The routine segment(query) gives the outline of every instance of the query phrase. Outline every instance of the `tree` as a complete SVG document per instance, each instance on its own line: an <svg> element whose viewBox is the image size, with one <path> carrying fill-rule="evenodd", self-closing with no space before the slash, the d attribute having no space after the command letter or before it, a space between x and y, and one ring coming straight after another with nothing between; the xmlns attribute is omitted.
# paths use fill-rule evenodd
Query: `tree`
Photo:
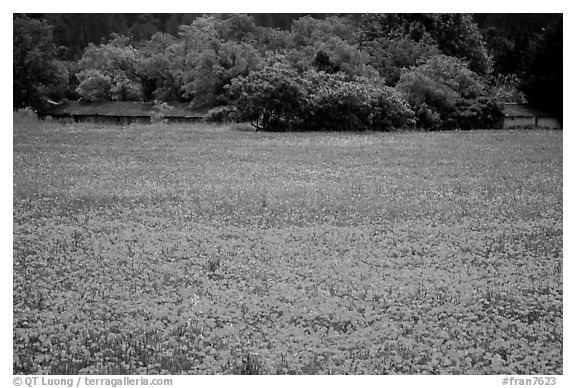
<svg viewBox="0 0 576 388"><path fill-rule="evenodd" d="M287 50L291 44L291 35L289 31L275 29L267 27L257 27L257 33L256 31L257 41L256 48L262 53L264 54Z"/></svg>
<svg viewBox="0 0 576 388"><path fill-rule="evenodd" d="M227 89L230 96L244 120L248 120L258 129L269 130L282 130L292 128L297 128L303 124L305 120L303 116L308 110L308 103L307 98L310 85L294 71L272 67L267 67L261 70L253 72L245 76L238 77L232 80L231 84Z"/></svg>
<svg viewBox="0 0 576 388"><path fill-rule="evenodd" d="M102 14L72 14L68 13L60 14L47 13L40 17L46 20L53 28L54 41L59 50L63 50L59 53L59 59L70 60L76 61L81 57L85 48L91 43L98 44L108 39L113 32L120 35L125 35L129 33L129 28L128 21L125 14L114 14L110 13Z"/></svg>
<svg viewBox="0 0 576 388"><path fill-rule="evenodd" d="M325 52L338 71L345 73L350 77L358 76L372 78L377 77L378 73L369 63L369 56L364 52L360 50L357 44L352 44L341 38L334 36L324 40L316 42L313 48L316 53L321 52Z"/></svg>
<svg viewBox="0 0 576 388"><path fill-rule="evenodd" d="M442 54L459 58L465 61L471 69L479 74L489 74L492 69L492 60L487 51L485 43L476 23L471 14L369 14L362 17L360 37L361 47L366 47L368 42L385 42L403 37L412 45L424 42L427 46L435 45Z"/></svg>
<svg viewBox="0 0 576 388"><path fill-rule="evenodd" d="M317 52L312 65L317 71L321 71L327 73L335 73L339 71L340 67L336 64L332 62L328 54L321 50Z"/></svg>
<svg viewBox="0 0 576 388"><path fill-rule="evenodd" d="M474 17L484 37L489 53L494 57L494 73L515 74L520 77L522 76L522 65L528 53L531 43L537 40L537 36L542 33L543 29L552 29L562 25L562 14L538 13L540 14L521 14L517 13L511 14L486 14L475 14Z"/></svg>
<svg viewBox="0 0 576 388"><path fill-rule="evenodd" d="M488 84L490 88L490 93L499 104L509 103L526 103L527 101L525 94L521 91L520 87L521 81L515 74L493 74L488 80Z"/></svg>
<svg viewBox="0 0 576 388"><path fill-rule="evenodd" d="M356 43L354 26L346 19L337 17L331 17L324 19L319 19L309 16L305 16L293 21L291 29L292 40L294 47L299 47L313 45L319 41L321 41L336 37L344 41L351 43Z"/></svg>
<svg viewBox="0 0 576 388"><path fill-rule="evenodd" d="M493 60L488 53L485 42L471 14L434 14L432 35L437 43L439 48L444 54L465 60L471 70L483 75L491 73Z"/></svg>
<svg viewBox="0 0 576 388"><path fill-rule="evenodd" d="M47 98L58 99L63 96L67 89L68 77L67 68L64 63L55 59L55 49L52 36L52 28L46 22L32 19L26 16L16 17L14 21L13 42L13 107L17 108L29 106L35 109L42 109L46 104Z"/></svg>
<svg viewBox="0 0 576 388"><path fill-rule="evenodd" d="M130 33L135 41L144 41L150 39L155 33L159 32L159 23L157 19L153 15L149 14L141 14L137 16L136 21L130 29Z"/></svg>
<svg viewBox="0 0 576 388"><path fill-rule="evenodd" d="M395 86L400 78L403 69L417 65L440 53L436 45L428 35L424 38L418 41L413 40L410 36L404 35L382 37L364 43L363 48L370 56L370 63L379 73L387 85L391 86Z"/></svg>
<svg viewBox="0 0 576 388"><path fill-rule="evenodd" d="M476 73L469 69L467 63L457 58L440 55L431 58L423 64L406 70L402 74L398 83L397 88L405 97L414 109L420 127L432 130L445 129L456 129L489 128L494 126L500 112L498 103L481 77Z"/></svg>
<svg viewBox="0 0 576 388"><path fill-rule="evenodd" d="M180 41L173 46L179 58L178 78L180 82L180 89L185 97L191 99L193 106L198 108L209 107L226 103L224 87L235 77L248 75L250 72L261 69L263 65L263 61L258 52L251 44L244 42L252 34L251 19L240 15L238 19L234 17L224 22L214 17L204 17L197 19L189 26L182 26L179 35ZM234 40L224 40L219 33L229 34ZM229 20L234 21L226 25Z"/></svg>
<svg viewBox="0 0 576 388"><path fill-rule="evenodd" d="M211 16L203 16L193 20L190 25L183 25L179 27L178 35L175 42L168 50L175 84L178 90L180 100L188 102L192 101L195 96L196 86L200 83L196 79L199 67L210 68L212 60L215 56L214 52L221 43L216 27L217 21L215 17Z"/></svg>
<svg viewBox="0 0 576 388"><path fill-rule="evenodd" d="M254 22L254 18L245 14L233 14L216 24L219 35L222 40L237 43L254 43L256 39L258 28Z"/></svg>
<svg viewBox="0 0 576 388"><path fill-rule="evenodd" d="M85 49L84 54L78 64L79 68L78 78L81 83L77 89L82 98L93 101L96 96L103 98L122 101L137 100L142 100L142 88L141 83L136 73L137 50L130 45L129 38L117 35L113 35L112 40L107 44L96 46L91 44ZM110 88L109 93L97 93L88 95L82 94L87 90L92 90L92 86L97 85L104 85L110 81ZM88 82L90 86L82 85L83 82ZM97 83L95 79L99 80Z"/></svg>
<svg viewBox="0 0 576 388"><path fill-rule="evenodd" d="M483 32L488 50L494 61L493 70L495 74L516 74L522 55L521 51L522 51L521 45L516 46L515 40L501 34L499 30L494 27L491 27Z"/></svg>
<svg viewBox="0 0 576 388"><path fill-rule="evenodd" d="M301 73L305 72L312 69L321 70L329 72L341 72L345 74L350 78L357 76L361 76L373 78L378 76L378 72L373 67L369 65L370 58L365 52L361 51L357 45L344 40L336 36L332 36L316 41L312 44L306 45L289 50L283 58L290 67Z"/></svg>
<svg viewBox="0 0 576 388"><path fill-rule="evenodd" d="M106 101L111 99L112 79L98 70L94 69L86 69L88 70L83 70L76 75L79 81L79 85L76 90L81 97L81 100L87 102L99 102Z"/></svg>
<svg viewBox="0 0 576 388"><path fill-rule="evenodd" d="M357 43L354 25L348 19L339 17L329 17L325 19L318 19L307 15L294 21L291 28L289 49L284 58L289 65L300 73L313 69L331 72L345 72L349 77L360 76L373 76L377 75L375 70L368 65L369 56L360 50Z"/></svg>
<svg viewBox="0 0 576 388"><path fill-rule="evenodd" d="M140 47L135 68L136 74L140 79L142 87L142 93L144 101L175 101L180 99L181 94L180 87L177 82L176 75L183 59L178 56L178 50L175 49L176 37L166 33L155 33L150 40Z"/></svg>

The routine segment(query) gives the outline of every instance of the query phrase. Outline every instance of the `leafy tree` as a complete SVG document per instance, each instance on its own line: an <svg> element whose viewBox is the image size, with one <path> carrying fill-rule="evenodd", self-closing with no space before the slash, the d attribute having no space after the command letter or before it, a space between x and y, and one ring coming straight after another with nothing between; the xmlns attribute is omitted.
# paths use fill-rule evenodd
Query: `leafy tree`
<svg viewBox="0 0 576 388"><path fill-rule="evenodd" d="M191 81L183 85L182 89L186 95L193 97L193 104L197 107L212 106L226 102L223 98L225 93L224 89L231 81L235 77L248 75L251 72L261 68L263 63L256 49L252 46L246 43L239 44L230 42L218 44L213 50L208 50L202 53L198 54L195 67L190 73L190 77Z"/></svg>
<svg viewBox="0 0 576 388"><path fill-rule="evenodd" d="M227 89L230 96L244 120L248 120L258 129L269 130L280 130L297 128L304 123L304 113L308 111L308 91L310 87L305 80L292 70L282 69L274 67L267 67L259 71L255 71L247 75L235 78Z"/></svg>
<svg viewBox="0 0 576 388"><path fill-rule="evenodd" d="M378 73L373 67L369 65L369 56L360 50L357 44L350 44L345 40L338 37L331 37L331 38L315 44L314 48L316 52L322 51L327 53L331 62L335 64L339 70L351 77L357 76L368 77L377 77Z"/></svg>
<svg viewBox="0 0 576 388"><path fill-rule="evenodd" d="M522 56L521 52L523 51L521 43L516 47L516 41L506 36L503 36L497 28L491 27L484 31L483 35L485 39L488 51L493 58L493 72L496 74L516 74Z"/></svg>
<svg viewBox="0 0 576 388"><path fill-rule="evenodd" d="M135 71L141 82L143 98L146 101L176 101L180 99L181 92L177 80L178 66L180 66L183 59L178 57L178 53L174 46L176 43L176 38L170 34L162 33L157 33L138 50L138 57L135 66Z"/></svg>
<svg viewBox="0 0 576 388"><path fill-rule="evenodd" d="M108 40L112 33L120 35L127 35L129 32L129 21L125 14L114 14L110 13L102 14L77 14L65 13L63 14L51 13L41 15L41 17L54 27L54 42L60 51L59 58L69 61L78 60L89 43L99 44L103 41Z"/></svg>
<svg viewBox="0 0 576 388"><path fill-rule="evenodd" d="M397 40L404 36L404 45L410 42L410 46L416 47L424 54L424 59L433 53L429 52L429 46L436 46L441 53L463 59L469 65L470 69L480 74L490 74L492 67L492 59L488 54L484 40L472 16L468 14L368 14L361 19L361 28L360 37L361 47L374 47L369 42L390 45L390 40ZM376 63L387 63L387 50L373 50L371 53ZM380 58L378 54L384 54L384 58ZM388 73L380 68L381 73Z"/></svg>
<svg viewBox="0 0 576 388"><path fill-rule="evenodd" d="M500 14L475 14L474 17L484 37L489 53L494 57L494 72L498 74L515 74L522 78L522 65L526 62L525 57L529 56L529 47L536 41L544 29L552 29L562 25L562 14L551 14L547 13L533 14Z"/></svg>
<svg viewBox="0 0 576 388"><path fill-rule="evenodd" d="M312 65L317 71L321 71L327 73L335 73L339 71L340 67L336 64L332 62L328 54L321 50L317 52Z"/></svg>
<svg viewBox="0 0 576 388"><path fill-rule="evenodd" d="M111 96L113 100L118 101L140 101L142 98L142 88L141 84L134 79L130 79L125 73L117 73L112 80Z"/></svg>
<svg viewBox="0 0 576 388"><path fill-rule="evenodd" d="M439 55L431 58L423 64L406 70L401 76L397 86L398 90L402 92L415 111L419 126L430 130L461 128L459 129L487 128L492 127L498 118L499 108L496 100L490 95L490 91L481 77L470 69L466 63L459 59L443 55Z"/></svg>
<svg viewBox="0 0 576 388"><path fill-rule="evenodd" d="M52 36L52 28L46 22L32 19L25 16L14 18L13 43L13 108L30 107L41 110L45 105L48 98L59 99L66 92L68 80L68 73L66 65L55 58L55 49Z"/></svg>
<svg viewBox="0 0 576 388"><path fill-rule="evenodd" d="M294 21L291 31L291 49L286 52L285 59L289 65L300 73L313 69L330 72L345 72L349 77L360 76L374 77L378 73L368 64L369 56L360 50L356 40L355 28L352 22L345 18L331 17L324 19L318 19L306 16Z"/></svg>
<svg viewBox="0 0 576 388"><path fill-rule="evenodd" d="M79 85L79 82L77 76L78 71L79 73L78 62L76 61L66 61L63 62L66 67L68 75L66 86L66 90L63 98L70 100L78 100L80 97L76 90Z"/></svg>
<svg viewBox="0 0 576 388"><path fill-rule="evenodd" d="M216 25L219 35L222 40L238 43L254 43L258 33L258 28L254 22L254 18L245 14L232 14L232 15L218 23Z"/></svg>
<svg viewBox="0 0 576 388"><path fill-rule="evenodd" d="M310 71L300 75L293 70L274 67L267 67L259 71L250 73L247 77L239 77L233 80L229 90L232 100L243 118L252 121L257 129L274 130L297 129L302 130L387 130L404 126L411 122L413 113L405 100L394 89L381 85L375 85L371 79L357 77L351 80L343 73L328 74L323 72Z"/></svg>
<svg viewBox="0 0 576 388"><path fill-rule="evenodd" d="M150 39L153 35L159 31L159 22L153 15L149 14L141 14L137 16L136 21L130 29L130 33L135 41L142 41Z"/></svg>
<svg viewBox="0 0 576 388"><path fill-rule="evenodd" d="M495 74L488 79L488 84L490 88L490 93L499 104L507 103L526 103L527 101L525 94L521 91L520 87L521 81L515 74Z"/></svg>
<svg viewBox="0 0 576 388"><path fill-rule="evenodd" d="M308 16L303 17L294 21L291 28L292 42L295 47L299 47L313 45L319 41L330 39L335 37L347 42L352 43L356 43L354 26L347 19L336 17L330 17L326 19L319 19Z"/></svg>
<svg viewBox="0 0 576 388"><path fill-rule="evenodd" d="M480 74L489 74L492 70L492 65L493 61L488 53L485 42L471 14L435 14L432 16L433 22L432 36L437 43L440 50L447 55L463 59L467 62L470 69Z"/></svg>
<svg viewBox="0 0 576 388"><path fill-rule="evenodd" d="M387 86L375 84L373 80L359 77L349 80L341 73L333 74L328 74L321 72L310 72L305 75L313 87L309 97L310 105L310 117L306 127L315 130L345 130L349 131L378 130L386 131L396 128L403 127L411 123L414 114L408 104L396 90Z"/></svg>
<svg viewBox="0 0 576 388"><path fill-rule="evenodd" d="M419 64L434 56L439 54L439 49L429 36L417 41L406 35L391 36L379 38L364 43L363 48L370 55L370 59L369 63L374 67L389 86L395 86L400 78L403 69L411 67Z"/></svg>
<svg viewBox="0 0 576 388"><path fill-rule="evenodd" d="M69 48L56 48L50 34L52 30L48 24L33 18L16 17L14 32L14 105L39 105L48 98L79 97L87 101L119 100L169 101L190 102L194 107L203 108L234 104L240 113L255 120L257 126L268 129L315 128L360 130L375 126L383 130L411 123L411 108L420 127L435 129L484 127L497 116L501 102L524 101L524 93L535 106L561 113L562 75L562 29L526 30L508 26L505 33L485 22L491 18L464 14L379 14L336 16L327 14L311 15L188 14L184 15L144 14L110 15L76 15L78 20L89 20L94 31L74 26L75 18L65 14L44 15L57 26L54 32L59 39L71 43ZM68 59L81 44L87 44L80 61L57 62L58 54ZM133 38L112 34L107 43L97 44L113 30L118 29ZM494 74L485 39L497 61ZM228 107L213 111L217 119L228 111ZM480 34L476 20L484 20L484 34ZM282 97L289 101L282 107ZM172 35L158 30L171 30ZM388 87L395 87L400 95Z"/></svg>
<svg viewBox="0 0 576 388"><path fill-rule="evenodd" d="M140 100L142 97L142 89L140 81L136 73L137 50L129 44L129 39L125 37L115 35L108 44L96 46L91 44L87 47L82 58L78 63L80 73L78 75L80 84L77 90L82 98L92 100L97 96L102 98L122 101L131 100ZM99 74L112 84L109 93L97 93L89 95L83 95L84 91L92 89L83 86L82 82L88 82L92 85L105 85L107 82L101 81L96 82L91 79L96 76L91 76L87 77L86 74ZM89 70L96 70L98 73L91 72L85 73Z"/></svg>
<svg viewBox="0 0 576 388"><path fill-rule="evenodd" d="M373 67L369 65L369 56L364 52L360 50L356 44L352 44L337 37L331 37L323 40L317 41L314 44L292 49L288 51L283 59L289 66L301 73L313 69L330 72L341 72L345 74L350 78L357 76L372 77L377 77L378 73Z"/></svg>
<svg viewBox="0 0 576 388"><path fill-rule="evenodd" d="M81 97L81 100L87 102L99 102L106 101L111 99L112 83L112 79L98 70L94 69L81 70L77 75L79 81L79 85L76 90Z"/></svg>
<svg viewBox="0 0 576 388"><path fill-rule="evenodd" d="M189 25L197 18L201 17L203 14L188 14L179 13L175 14L170 14L166 22L165 26L165 31L161 31L175 36L179 33L180 26L185 25Z"/></svg>
<svg viewBox="0 0 576 388"><path fill-rule="evenodd" d="M179 27L178 36L181 42L184 56L193 55L206 50L213 48L220 40L217 29L218 20L212 16L203 16L196 19L189 25L183 25Z"/></svg>
<svg viewBox="0 0 576 388"><path fill-rule="evenodd" d="M359 39L362 44L384 38L405 36L416 42L427 39L432 28L432 20L430 15L422 14L382 14L374 13L372 14L365 14L361 16L360 23Z"/></svg>
<svg viewBox="0 0 576 388"><path fill-rule="evenodd" d="M256 34L257 38L257 42L256 47L261 53L266 54L286 50L290 47L291 43L291 35L289 31L275 29L267 27L262 27L258 26Z"/></svg>
<svg viewBox="0 0 576 388"><path fill-rule="evenodd" d="M190 26L182 26L179 34L180 40L174 47L179 58L179 69L177 76L180 82L180 89L185 97L191 99L194 107L206 107L226 103L224 88L233 78L248 74L252 71L262 68L263 62L257 50L249 43L222 40L219 30L232 35L239 40L243 40L247 35L238 31L245 31L237 25L244 26L243 22L248 21L248 26L251 19L243 17L227 19L231 20L237 20L229 25L214 17L203 17L195 20Z"/></svg>
<svg viewBox="0 0 576 388"><path fill-rule="evenodd" d="M180 95L180 100L186 101L190 102L194 98L197 85L208 82L213 83L209 80L196 80L200 68L209 69L216 62L215 55L215 51L221 43L216 27L217 21L213 16L203 16L193 20L190 25L184 25L180 26L177 38L175 42L168 50L170 55L173 78Z"/></svg>

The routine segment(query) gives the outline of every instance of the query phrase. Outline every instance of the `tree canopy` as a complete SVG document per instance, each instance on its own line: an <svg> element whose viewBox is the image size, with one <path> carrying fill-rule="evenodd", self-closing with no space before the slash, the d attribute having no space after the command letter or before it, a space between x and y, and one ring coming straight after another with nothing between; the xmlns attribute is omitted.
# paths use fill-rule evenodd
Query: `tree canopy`
<svg viewBox="0 0 576 388"><path fill-rule="evenodd" d="M375 125L384 130L400 126L415 126L427 129L478 128L493 125L503 102L528 101L539 107L562 115L562 15L533 19L523 30L521 16L454 14L376 14L354 15L319 14L311 15L287 14L44 14L29 15L15 14L14 20L14 107L43 108L48 100L70 98L88 102L107 101L186 102L195 108L220 108L214 116L221 118L223 112L233 112L238 117L254 119L258 126L283 128L366 129ZM352 121L337 118L342 112L349 112ZM284 107L279 96L287 99Z"/></svg>
<svg viewBox="0 0 576 388"><path fill-rule="evenodd" d="M52 36L52 27L47 22L32 19L25 16L14 19L13 40L13 69L14 107L24 107L29 106L37 108L42 106L47 98L58 98L64 94L64 89L68 82L68 72L64 63L56 59L56 50Z"/></svg>

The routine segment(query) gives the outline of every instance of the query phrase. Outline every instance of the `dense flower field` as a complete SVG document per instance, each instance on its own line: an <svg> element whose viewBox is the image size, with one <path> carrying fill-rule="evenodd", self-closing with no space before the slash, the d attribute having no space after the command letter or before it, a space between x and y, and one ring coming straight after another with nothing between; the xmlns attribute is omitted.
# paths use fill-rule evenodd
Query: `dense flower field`
<svg viewBox="0 0 576 388"><path fill-rule="evenodd" d="M420 133L294 133L272 134L237 131L225 126L111 126L16 123L14 129L14 300L14 373L87 374L241 374L245 373L334 374L559 374L563 373L562 242L562 131L491 131Z"/></svg>

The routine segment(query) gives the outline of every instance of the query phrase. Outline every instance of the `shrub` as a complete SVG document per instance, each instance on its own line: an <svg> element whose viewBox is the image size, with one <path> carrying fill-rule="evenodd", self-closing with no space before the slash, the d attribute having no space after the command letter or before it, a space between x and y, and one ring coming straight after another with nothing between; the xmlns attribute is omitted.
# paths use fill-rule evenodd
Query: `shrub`
<svg viewBox="0 0 576 388"><path fill-rule="evenodd" d="M47 107L47 99L59 100L64 96L68 88L68 70L64 63L56 59L56 49L53 38L53 28L47 22L34 19L24 15L14 14L13 29L13 108L31 107L40 110Z"/></svg>
<svg viewBox="0 0 576 388"><path fill-rule="evenodd" d="M240 114L240 119L249 121L258 130L282 130L298 128L304 123L304 114L307 109L308 86L306 81L294 71L272 67L268 67L259 71L253 72L246 76L234 78L228 88L228 92Z"/></svg>
<svg viewBox="0 0 576 388"><path fill-rule="evenodd" d="M396 127L402 127L410 123L414 114L407 103L397 91L383 85L375 85L371 79L356 77L351 79L342 73L329 74L322 72L310 71L301 75L292 70L269 67L261 71L252 73L247 77L240 77L233 80L229 93L239 113L239 119L252 121L257 129L272 130L338 130L359 131L372 129L377 130L389 130Z"/></svg>
<svg viewBox="0 0 576 388"><path fill-rule="evenodd" d="M348 81L340 74L311 73L310 81L317 87L311 96L311 120L309 124L318 129L358 131L367 130L390 130L396 127L402 127L409 123L414 114L408 105L395 90L386 86L374 85L369 79L358 78Z"/></svg>
<svg viewBox="0 0 576 388"><path fill-rule="evenodd" d="M372 119L373 129L378 130L389 130L399 128L403 128L407 126L413 126L415 123L414 112L408 103L399 92L392 88L384 87L376 92L372 105L374 109Z"/></svg>
<svg viewBox="0 0 576 388"><path fill-rule="evenodd" d="M490 85L491 93L495 100L501 103L519 103L523 104L527 103L526 97L520 89L520 80L516 74L497 74L490 77L488 81Z"/></svg>
<svg viewBox="0 0 576 388"><path fill-rule="evenodd" d="M154 108L152 109L151 116L151 122L154 123L166 123L165 116L169 111L173 109L173 107L167 103L163 102L155 101Z"/></svg>
<svg viewBox="0 0 576 388"><path fill-rule="evenodd" d="M214 108L209 111L204 119L205 122L216 122L220 123L225 122L231 122L238 121L240 114L238 108L232 105L225 105L227 106L222 106Z"/></svg>
<svg viewBox="0 0 576 388"><path fill-rule="evenodd" d="M20 109L14 110L13 115L13 123L26 124L35 123L40 122L36 112L30 107L26 107Z"/></svg>
<svg viewBox="0 0 576 388"><path fill-rule="evenodd" d="M502 115L500 104L492 97L480 97L473 100L460 100L457 104L457 109L458 115L457 124L459 128L467 130L472 129L480 129L495 128Z"/></svg>
<svg viewBox="0 0 576 388"><path fill-rule="evenodd" d="M98 70L88 69L90 70L85 70L78 73L77 77L80 83L76 90L81 97L81 101L92 102L110 101L111 95L112 83L110 77L105 75Z"/></svg>
<svg viewBox="0 0 576 388"><path fill-rule="evenodd" d="M116 101L141 101L143 93L141 84L132 80L128 78L123 74L121 74L114 77L113 81L113 85L110 90L112 99Z"/></svg>

